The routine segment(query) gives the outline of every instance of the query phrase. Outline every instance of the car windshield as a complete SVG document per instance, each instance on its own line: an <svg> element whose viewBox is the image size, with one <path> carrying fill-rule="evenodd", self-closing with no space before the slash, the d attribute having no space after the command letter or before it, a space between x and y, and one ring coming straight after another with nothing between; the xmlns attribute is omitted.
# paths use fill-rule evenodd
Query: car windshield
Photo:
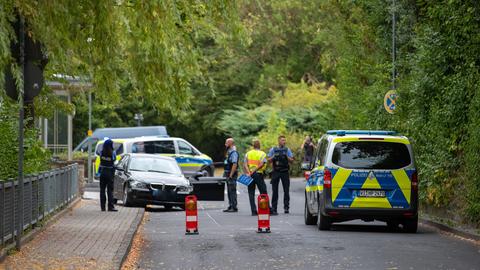
<svg viewBox="0 0 480 270"><path fill-rule="evenodd" d="M370 141L356 141L352 142L344 142L336 144L333 152L332 161L335 164L341 167L353 169L399 169L407 166L411 164L411 159L409 151L406 145L401 143Z"/></svg>
<svg viewBox="0 0 480 270"><path fill-rule="evenodd" d="M168 174L181 175L182 173L175 160L170 160L161 158L151 157L133 157L130 162L129 169L133 171L155 172Z"/></svg>

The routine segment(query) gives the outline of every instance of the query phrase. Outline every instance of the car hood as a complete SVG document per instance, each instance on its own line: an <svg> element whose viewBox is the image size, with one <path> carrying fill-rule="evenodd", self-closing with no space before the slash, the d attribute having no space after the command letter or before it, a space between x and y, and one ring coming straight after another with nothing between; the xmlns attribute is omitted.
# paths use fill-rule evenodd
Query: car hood
<svg viewBox="0 0 480 270"><path fill-rule="evenodd" d="M148 183L162 183L168 185L189 185L189 181L182 175L183 176L171 175L162 173L150 172L142 172L132 171L131 174L131 179Z"/></svg>

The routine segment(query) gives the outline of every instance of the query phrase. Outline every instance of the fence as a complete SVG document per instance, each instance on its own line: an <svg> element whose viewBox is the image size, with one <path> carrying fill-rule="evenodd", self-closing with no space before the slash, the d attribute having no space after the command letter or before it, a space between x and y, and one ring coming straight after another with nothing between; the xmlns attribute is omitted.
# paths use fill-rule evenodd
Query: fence
<svg viewBox="0 0 480 270"><path fill-rule="evenodd" d="M65 167L33 175L25 176L24 180L23 195L23 218L24 230L35 226L47 216L51 213L72 201L78 194L78 167L76 163ZM18 181L14 180L0 181L0 237L2 247L7 242L14 239L18 226L18 220L20 213L18 208L19 202L19 194Z"/></svg>

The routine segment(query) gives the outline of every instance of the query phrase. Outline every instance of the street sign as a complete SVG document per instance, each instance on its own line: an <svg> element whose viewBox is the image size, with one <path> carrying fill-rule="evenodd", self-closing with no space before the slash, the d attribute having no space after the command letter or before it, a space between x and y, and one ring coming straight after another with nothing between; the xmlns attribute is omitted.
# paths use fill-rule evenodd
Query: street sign
<svg viewBox="0 0 480 270"><path fill-rule="evenodd" d="M396 104L398 96L397 92L395 90L391 90L387 92L384 98L384 107L387 112L391 114L394 114L396 109Z"/></svg>
<svg viewBox="0 0 480 270"><path fill-rule="evenodd" d="M87 136L92 136L93 135L93 131L92 130L88 130L87 132Z"/></svg>

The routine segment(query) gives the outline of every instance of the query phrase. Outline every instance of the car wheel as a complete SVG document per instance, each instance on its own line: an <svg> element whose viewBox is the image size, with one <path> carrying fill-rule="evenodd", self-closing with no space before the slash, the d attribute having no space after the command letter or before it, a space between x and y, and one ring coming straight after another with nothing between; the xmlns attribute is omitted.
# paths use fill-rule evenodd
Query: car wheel
<svg viewBox="0 0 480 270"><path fill-rule="evenodd" d="M403 228L405 232L410 233L416 233L418 229L418 216L416 216L416 217L408 219L405 219L403 223Z"/></svg>
<svg viewBox="0 0 480 270"><path fill-rule="evenodd" d="M114 204L118 204L118 200L114 198L113 201Z"/></svg>
<svg viewBox="0 0 480 270"><path fill-rule="evenodd" d="M319 230L330 230L331 226L331 222L330 217L326 216L321 213L321 210L320 203L318 203L318 210L317 221L317 225Z"/></svg>
<svg viewBox="0 0 480 270"><path fill-rule="evenodd" d="M315 225L316 223L315 215L314 217L310 212L308 208L307 199L306 195L305 197L305 201L304 216L304 220L306 225Z"/></svg>
<svg viewBox="0 0 480 270"><path fill-rule="evenodd" d="M169 210L168 211L172 210L172 205L164 205L165 210Z"/></svg>
<svg viewBox="0 0 480 270"><path fill-rule="evenodd" d="M126 207L132 206L130 195L130 189L127 184L126 186L125 184L123 195L123 205Z"/></svg>
<svg viewBox="0 0 480 270"><path fill-rule="evenodd" d="M184 204L178 206L181 208L184 212L186 208Z"/></svg>

